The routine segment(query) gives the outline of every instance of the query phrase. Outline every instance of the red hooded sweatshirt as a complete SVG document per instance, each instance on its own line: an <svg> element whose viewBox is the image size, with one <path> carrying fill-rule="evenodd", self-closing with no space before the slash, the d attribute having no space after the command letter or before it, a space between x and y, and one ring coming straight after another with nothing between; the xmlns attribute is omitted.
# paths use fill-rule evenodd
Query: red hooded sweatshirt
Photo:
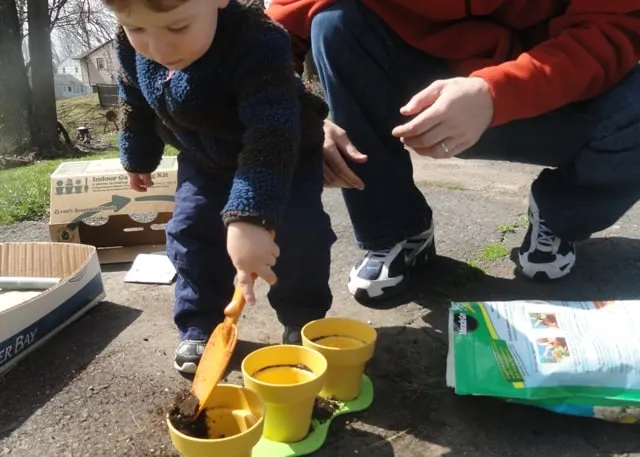
<svg viewBox="0 0 640 457"><path fill-rule="evenodd" d="M430 55L446 60L456 75L481 77L488 82L494 101L494 117L491 125L499 125L516 119L534 117L570 103L599 95L619 82L637 65L640 58L640 0L361 0L410 45ZM308 46L311 20L316 13L337 0L272 0L266 14L289 30L297 46Z"/></svg>

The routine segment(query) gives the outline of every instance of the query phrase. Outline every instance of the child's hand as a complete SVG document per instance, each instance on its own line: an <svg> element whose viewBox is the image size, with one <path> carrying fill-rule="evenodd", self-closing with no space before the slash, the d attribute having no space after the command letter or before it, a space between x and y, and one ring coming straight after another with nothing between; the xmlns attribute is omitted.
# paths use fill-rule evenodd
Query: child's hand
<svg viewBox="0 0 640 457"><path fill-rule="evenodd" d="M130 188L136 191L141 192L146 192L148 187L150 187L154 184L151 178L151 173L134 173L128 172L128 181Z"/></svg>
<svg viewBox="0 0 640 457"><path fill-rule="evenodd" d="M227 249L231 259L238 273L238 283L243 287L246 303L251 304L255 303L252 274L256 274L272 286L278 280L271 268L276 264L276 260L280 253L279 248L273 240L269 231L259 226L243 222L235 222L229 224L227 236Z"/></svg>

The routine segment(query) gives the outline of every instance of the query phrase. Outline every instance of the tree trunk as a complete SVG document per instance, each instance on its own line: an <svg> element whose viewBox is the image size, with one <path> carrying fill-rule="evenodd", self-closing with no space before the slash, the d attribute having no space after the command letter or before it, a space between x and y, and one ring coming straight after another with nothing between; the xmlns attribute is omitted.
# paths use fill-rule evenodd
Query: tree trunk
<svg viewBox="0 0 640 457"><path fill-rule="evenodd" d="M57 119L54 78L53 59L51 44L50 20L47 0L28 0L29 47L32 81L32 107L34 115L35 129L32 133L34 145L39 148L42 155L50 151L59 147L59 141L57 131Z"/></svg>
<svg viewBox="0 0 640 457"><path fill-rule="evenodd" d="M0 139L0 155L20 155L31 141L30 128L31 114L30 89L22 52L21 33L19 25L15 0L0 0Z"/></svg>

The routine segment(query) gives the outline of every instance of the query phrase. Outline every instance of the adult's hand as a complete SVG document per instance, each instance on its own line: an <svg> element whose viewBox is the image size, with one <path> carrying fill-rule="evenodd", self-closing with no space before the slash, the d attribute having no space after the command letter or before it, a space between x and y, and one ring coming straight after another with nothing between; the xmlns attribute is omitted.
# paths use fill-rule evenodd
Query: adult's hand
<svg viewBox="0 0 640 457"><path fill-rule="evenodd" d="M341 128L329 120L324 120L324 182L326 187L337 187L364 190L364 182L353 172L349 166L348 162L359 163L363 163L367 160L367 156L358 151L348 137L346 132Z"/></svg>
<svg viewBox="0 0 640 457"><path fill-rule="evenodd" d="M469 78L459 77L450 79L436 81L414 96L400 111L404 116L416 116L408 122L393 129L392 133L402 141L406 148L424 156L436 158L449 158L461 153L475 144L491 123L494 111L494 104L488 85L484 79L473 77Z"/></svg>

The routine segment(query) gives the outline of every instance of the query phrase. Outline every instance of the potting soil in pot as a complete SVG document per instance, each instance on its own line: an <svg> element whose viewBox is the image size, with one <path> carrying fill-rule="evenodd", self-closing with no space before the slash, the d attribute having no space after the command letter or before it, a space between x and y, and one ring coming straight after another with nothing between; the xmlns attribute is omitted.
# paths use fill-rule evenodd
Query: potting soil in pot
<svg viewBox="0 0 640 457"><path fill-rule="evenodd" d="M206 421L206 411L204 411L194 420L196 414L198 409L198 400L188 389L179 393L176 397L169 411L169 418L174 427L183 434L196 438L205 439L209 438L209 430Z"/></svg>

